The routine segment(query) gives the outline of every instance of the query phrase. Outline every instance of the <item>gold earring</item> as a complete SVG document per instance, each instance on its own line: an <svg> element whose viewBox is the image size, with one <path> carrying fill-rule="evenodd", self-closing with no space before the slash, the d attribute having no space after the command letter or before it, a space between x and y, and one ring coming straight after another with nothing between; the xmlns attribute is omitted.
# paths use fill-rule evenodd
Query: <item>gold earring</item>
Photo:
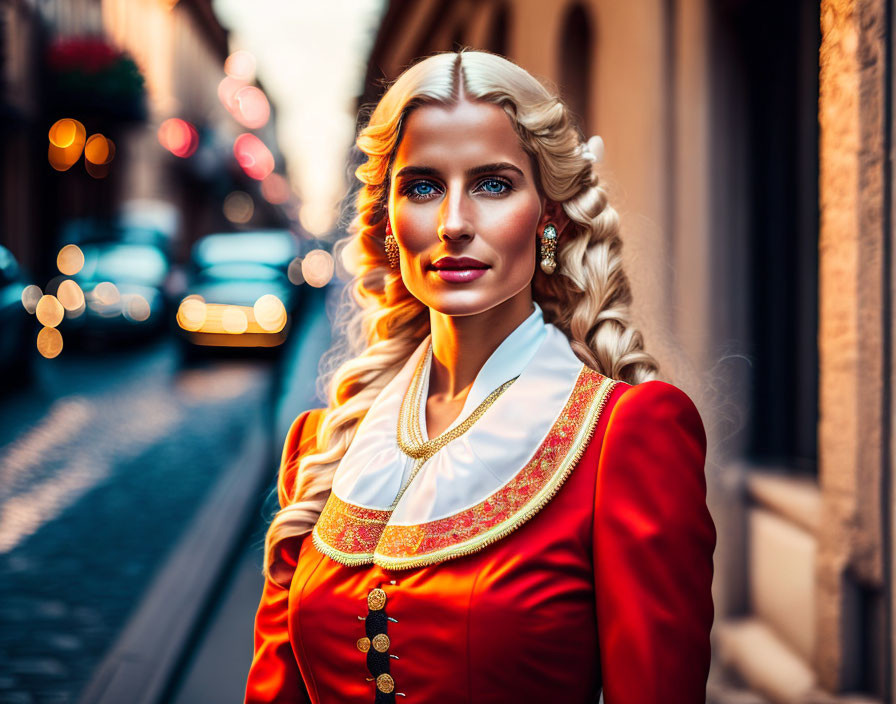
<svg viewBox="0 0 896 704"><path fill-rule="evenodd" d="M540 267L544 273L550 275L556 270L555 252L556 252L557 231L553 224L548 223L545 227L541 239L541 256Z"/></svg>
<svg viewBox="0 0 896 704"><path fill-rule="evenodd" d="M387 219L386 228L386 234L384 242L385 252L391 269L397 269L400 267L399 260L399 250L397 241L392 233L390 224Z"/></svg>

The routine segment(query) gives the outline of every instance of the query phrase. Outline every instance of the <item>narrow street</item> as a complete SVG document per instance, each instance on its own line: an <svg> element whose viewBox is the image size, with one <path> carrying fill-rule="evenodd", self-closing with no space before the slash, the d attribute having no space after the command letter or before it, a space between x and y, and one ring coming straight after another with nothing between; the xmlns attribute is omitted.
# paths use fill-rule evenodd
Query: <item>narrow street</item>
<svg viewBox="0 0 896 704"><path fill-rule="evenodd" d="M32 384L0 402L0 702L73 702L139 601L140 596L194 514L203 497L239 451L253 424L268 421L272 365L245 361L218 361L182 370L172 343L162 342L150 347L95 358L84 354L39 361Z"/></svg>

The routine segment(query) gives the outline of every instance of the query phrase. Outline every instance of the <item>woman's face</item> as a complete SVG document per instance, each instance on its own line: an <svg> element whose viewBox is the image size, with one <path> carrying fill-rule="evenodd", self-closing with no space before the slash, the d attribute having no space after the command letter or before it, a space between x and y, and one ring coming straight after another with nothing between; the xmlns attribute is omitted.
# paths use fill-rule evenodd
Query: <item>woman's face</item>
<svg viewBox="0 0 896 704"><path fill-rule="evenodd" d="M389 194L389 214L392 230L399 246L402 279L411 294L430 308L447 315L470 315L483 312L519 295L531 299L530 284L534 273L536 240L546 201L537 192L531 160L522 148L505 110L491 103L462 100L452 106L425 105L413 110L406 119L404 133L395 156Z"/></svg>

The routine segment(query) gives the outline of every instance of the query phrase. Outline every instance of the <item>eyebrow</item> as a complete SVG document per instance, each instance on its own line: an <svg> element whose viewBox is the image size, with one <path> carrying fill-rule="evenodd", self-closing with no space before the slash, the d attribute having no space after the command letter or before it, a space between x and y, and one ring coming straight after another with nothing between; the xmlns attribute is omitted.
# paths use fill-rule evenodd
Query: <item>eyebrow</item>
<svg viewBox="0 0 896 704"><path fill-rule="evenodd" d="M523 171L513 164L508 162L498 162L472 167L466 171L466 175L470 177L486 173L509 170L517 173L521 178L525 178ZM409 176L436 176L440 174L437 168L426 166L412 166L403 167L396 176L396 180Z"/></svg>

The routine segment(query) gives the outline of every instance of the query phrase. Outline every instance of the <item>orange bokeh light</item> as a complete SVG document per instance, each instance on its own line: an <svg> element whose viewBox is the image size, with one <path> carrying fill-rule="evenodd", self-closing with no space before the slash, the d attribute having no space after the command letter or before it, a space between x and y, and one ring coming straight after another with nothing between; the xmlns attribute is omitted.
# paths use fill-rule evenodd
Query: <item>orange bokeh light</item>
<svg viewBox="0 0 896 704"><path fill-rule="evenodd" d="M258 137L247 132L237 137L234 143L234 155L237 161L246 174L255 180L264 180L274 169L274 158L270 151Z"/></svg>
<svg viewBox="0 0 896 704"><path fill-rule="evenodd" d="M63 347L63 342L61 333L54 327L44 327L39 332L37 338L37 349L42 356L49 359L54 358L59 355Z"/></svg>
<svg viewBox="0 0 896 704"><path fill-rule="evenodd" d="M160 126L158 132L158 139L161 145L175 155L181 158L187 158L193 155L197 149L199 144L198 132L194 126L187 121L177 118L171 118L164 121Z"/></svg>
<svg viewBox="0 0 896 704"><path fill-rule="evenodd" d="M53 124L49 131L48 161L53 168L58 171L66 171L77 162L80 157L86 141L86 130L83 124L76 120L64 118Z"/></svg>

